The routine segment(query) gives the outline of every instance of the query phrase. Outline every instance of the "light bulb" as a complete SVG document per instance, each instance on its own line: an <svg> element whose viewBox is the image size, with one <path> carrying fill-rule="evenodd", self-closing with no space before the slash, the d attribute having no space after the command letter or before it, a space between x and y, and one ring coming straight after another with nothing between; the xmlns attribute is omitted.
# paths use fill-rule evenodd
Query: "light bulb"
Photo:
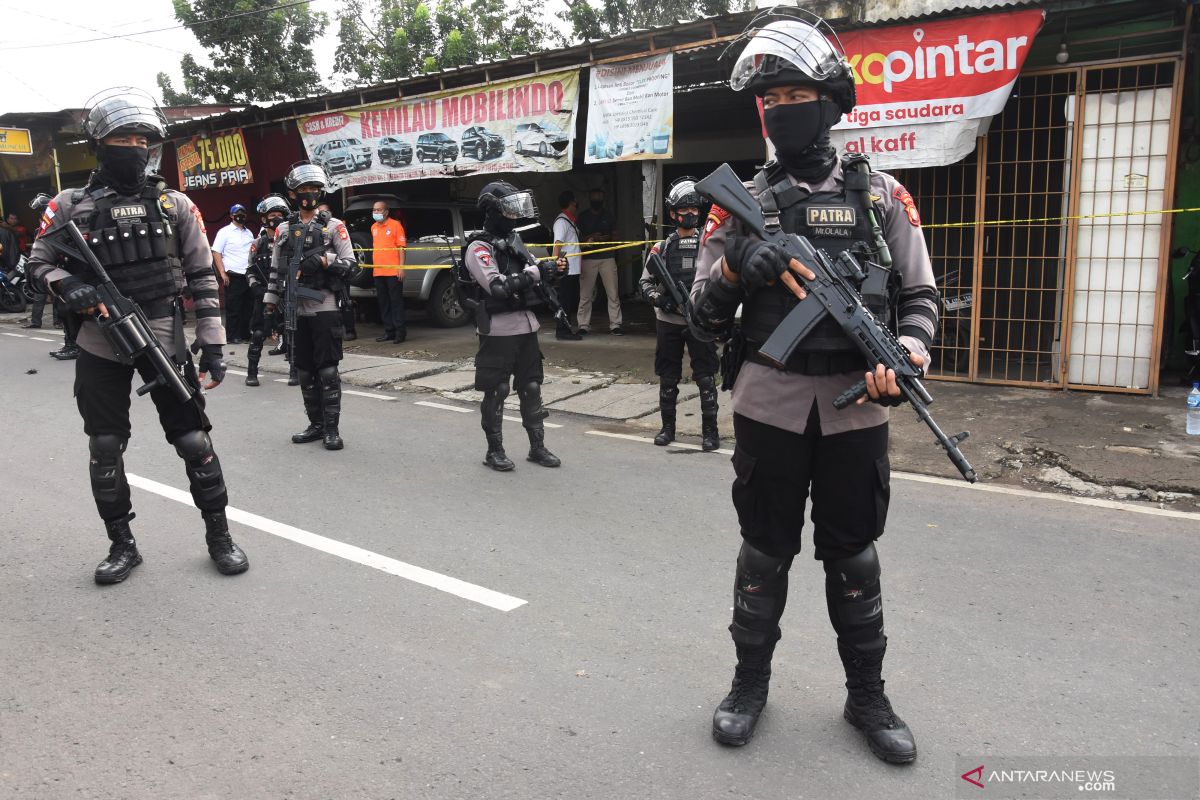
<svg viewBox="0 0 1200 800"><path fill-rule="evenodd" d="M1068 63L1069 55L1066 42L1064 40L1060 45L1059 51L1055 56L1056 63L1063 64Z"/></svg>

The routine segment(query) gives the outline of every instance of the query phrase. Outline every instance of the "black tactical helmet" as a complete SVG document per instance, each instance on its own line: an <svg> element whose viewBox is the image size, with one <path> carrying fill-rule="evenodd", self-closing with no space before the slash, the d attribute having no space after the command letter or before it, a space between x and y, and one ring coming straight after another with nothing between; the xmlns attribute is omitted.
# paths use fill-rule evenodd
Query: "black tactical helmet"
<svg viewBox="0 0 1200 800"><path fill-rule="evenodd" d="M506 181L494 181L484 186L477 201L477 207L488 215L516 221L536 219L539 213L531 191L521 189Z"/></svg>
<svg viewBox="0 0 1200 800"><path fill-rule="evenodd" d="M782 86L810 86L827 95L838 105L842 113L849 113L857 103L853 73L844 56L837 36L825 21L812 13L796 7L782 6L764 10L755 16L741 35L727 46L726 53L739 41L748 40L734 64L729 84L736 92L747 88L760 97L769 89Z"/></svg>
<svg viewBox="0 0 1200 800"><path fill-rule="evenodd" d="M278 211L282 213L286 216L290 213L290 206L283 198L276 194L270 194L263 198L259 203L256 209L259 215L264 216L273 211Z"/></svg>
<svg viewBox="0 0 1200 800"><path fill-rule="evenodd" d="M329 182L325 172L321 166L305 161L301 161L293 165L285 177L285 184L289 190L294 191L305 184L317 184L324 190Z"/></svg>
<svg viewBox="0 0 1200 800"><path fill-rule="evenodd" d="M151 96L142 90L131 87L115 87L98 92L86 103L86 113L82 125L84 133L95 143L115 133L139 133L148 137L151 142L160 142L166 137L166 119Z"/></svg>
<svg viewBox="0 0 1200 800"><path fill-rule="evenodd" d="M668 210L673 211L681 208L692 207L698 207L702 216L705 212L708 204L695 187L697 179L691 176L684 176L673 182L668 188L664 202Z"/></svg>

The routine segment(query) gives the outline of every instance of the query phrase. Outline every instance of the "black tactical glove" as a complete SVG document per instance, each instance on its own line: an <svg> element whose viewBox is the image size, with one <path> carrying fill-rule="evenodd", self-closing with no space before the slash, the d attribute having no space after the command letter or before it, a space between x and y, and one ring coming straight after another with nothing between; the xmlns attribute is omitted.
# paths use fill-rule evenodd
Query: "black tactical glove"
<svg viewBox="0 0 1200 800"><path fill-rule="evenodd" d="M762 241L735 234L729 237L725 253L725 260L731 272L739 275L742 283L748 292L765 286L779 278L788 268L789 259L779 247Z"/></svg>
<svg viewBox="0 0 1200 800"><path fill-rule="evenodd" d="M58 281L57 293L70 311L77 312L97 306L101 301L100 295L94 287L86 283L76 276L69 276Z"/></svg>
<svg viewBox="0 0 1200 800"><path fill-rule="evenodd" d="M222 346L213 344L200 345L201 354L198 365L198 371L201 376L207 375L213 385L221 383L226 377L226 366L223 360ZM193 353L198 345L193 344Z"/></svg>
<svg viewBox="0 0 1200 800"><path fill-rule="evenodd" d="M303 278L311 278L318 274L323 268L322 258L324 253L313 253L303 259L300 264L300 273Z"/></svg>
<svg viewBox="0 0 1200 800"><path fill-rule="evenodd" d="M541 259L537 264L542 282L549 284L555 283L561 276L558 270L559 266L556 260L552 259Z"/></svg>
<svg viewBox="0 0 1200 800"><path fill-rule="evenodd" d="M517 273L508 274L505 279L506 293L508 297L514 297L519 295L531 286L533 282L531 275L523 270Z"/></svg>

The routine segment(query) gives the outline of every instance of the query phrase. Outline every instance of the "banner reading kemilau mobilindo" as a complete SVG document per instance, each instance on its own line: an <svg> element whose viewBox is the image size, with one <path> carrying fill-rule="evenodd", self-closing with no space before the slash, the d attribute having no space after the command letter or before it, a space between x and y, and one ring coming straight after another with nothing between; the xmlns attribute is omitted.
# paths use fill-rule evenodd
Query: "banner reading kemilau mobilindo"
<svg viewBox="0 0 1200 800"><path fill-rule="evenodd" d="M241 128L209 134L203 134L175 142L180 190L185 192L208 188L247 185L254 181Z"/></svg>
<svg viewBox="0 0 1200 800"><path fill-rule="evenodd" d="M1044 20L1044 13L1037 9L957 18L912 25L853 31L840 37L856 79L857 107L834 128L831 139L841 152L864 152L876 168L918 167L946 165L959 161L973 151L976 137L985 131L991 118L1004 108L1033 41Z"/></svg>
<svg viewBox="0 0 1200 800"><path fill-rule="evenodd" d="M590 69L585 163L650 159L668 159L672 157L673 101L673 56L670 53L634 61L594 66Z"/></svg>
<svg viewBox="0 0 1200 800"><path fill-rule="evenodd" d="M578 70L437 93L311 116L299 119L299 130L310 160L324 168L334 188L392 181L486 173L534 171L564 171L570 168L578 100Z"/></svg>

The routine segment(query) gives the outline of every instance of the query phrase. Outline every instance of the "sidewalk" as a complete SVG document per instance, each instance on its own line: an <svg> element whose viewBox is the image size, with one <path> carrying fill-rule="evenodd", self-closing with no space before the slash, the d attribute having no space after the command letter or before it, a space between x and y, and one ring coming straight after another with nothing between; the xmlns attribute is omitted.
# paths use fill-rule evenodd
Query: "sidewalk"
<svg viewBox="0 0 1200 800"><path fill-rule="evenodd" d="M1200 511L1200 438L1184 435L1186 389L1166 387L1158 397L1020 389L929 380L928 387L935 400L931 411L946 433L972 432L962 448L982 480L1095 497L1149 502L1188 511ZM557 342L551 325L544 324L539 338L546 357L545 403L553 411L591 417L597 427L651 436L658 428L658 388L651 370L655 343L651 322L635 317L624 337L611 336L601 324L583 342ZM480 394L474 391L472 357L478 342L471 328L437 329L418 323L411 326L406 344L374 343L379 327L360 323L358 340L346 344L341 370L345 382L352 386L434 394L452 401L477 402ZM892 414L891 457L893 469L958 479L958 474L912 411L901 405ZM682 442L699 443L699 404L694 383L681 384L679 430ZM724 448L732 448L732 418L728 393L722 393L720 423ZM264 356L261 367L265 373L286 373L284 358ZM226 347L230 365L245 367L245 345ZM23 315L2 314L0 325L16 325ZM40 334L58 340L58 332L45 329ZM515 394L507 403L516 410Z"/></svg>

